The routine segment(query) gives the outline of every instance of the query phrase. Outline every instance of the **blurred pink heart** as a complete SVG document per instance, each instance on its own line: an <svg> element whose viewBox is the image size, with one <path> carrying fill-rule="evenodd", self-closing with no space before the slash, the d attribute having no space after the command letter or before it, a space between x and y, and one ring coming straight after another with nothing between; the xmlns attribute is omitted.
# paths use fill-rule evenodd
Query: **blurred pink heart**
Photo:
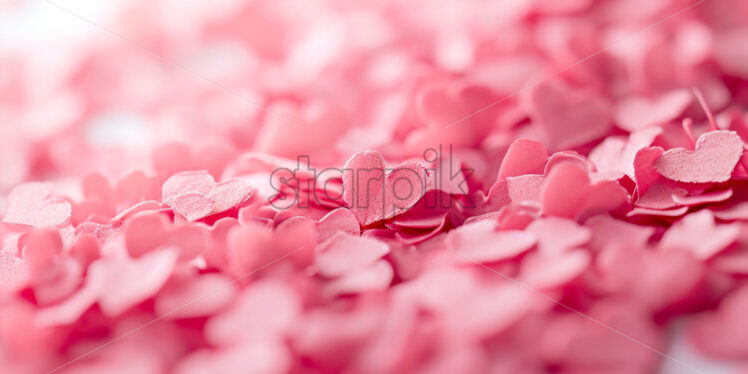
<svg viewBox="0 0 748 374"><path fill-rule="evenodd" d="M610 108L608 103L605 99L590 92L568 90L555 83L545 82L535 86L529 90L523 98L527 110L534 123L542 128L550 149L557 150L576 147L600 138L609 132L612 126L610 119Z"/></svg>
<svg viewBox="0 0 748 374"><path fill-rule="evenodd" d="M541 200L544 216L555 216L576 219L599 212L613 211L627 203L628 197L626 191L615 181L600 181L595 183L591 182L587 171L572 163L564 163L553 168L545 180L541 194Z"/></svg>
<svg viewBox="0 0 748 374"><path fill-rule="evenodd" d="M63 225L69 221L71 214L71 204L67 201L63 199L52 195L54 188L52 184L48 183L38 183L35 182L23 184L13 189L8 196L8 201L7 210L2 222L38 227L55 226L59 226Z"/></svg>

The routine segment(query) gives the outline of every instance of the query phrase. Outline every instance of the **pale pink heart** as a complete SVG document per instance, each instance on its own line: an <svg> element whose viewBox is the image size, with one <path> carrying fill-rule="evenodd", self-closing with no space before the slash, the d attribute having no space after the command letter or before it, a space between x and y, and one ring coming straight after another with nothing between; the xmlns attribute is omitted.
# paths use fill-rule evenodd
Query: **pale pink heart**
<svg viewBox="0 0 748 374"><path fill-rule="evenodd" d="M125 259L119 260L99 260L91 265L89 270L88 281L99 290L98 302L103 312L107 315L113 317L119 315L134 306L155 295L167 281L171 275L177 259L177 252L170 249L165 249L144 255L136 260Z"/></svg>
<svg viewBox="0 0 748 374"><path fill-rule="evenodd" d="M616 243L624 243L643 248L654 233L654 228L645 226L635 225L622 220L615 219L607 215L596 215L585 221L584 225L591 229L592 236L588 244L588 248L593 248L599 250Z"/></svg>
<svg viewBox="0 0 748 374"><path fill-rule="evenodd" d="M384 260L379 260L374 263L365 267L361 268L354 272L348 273L331 281L325 285L325 292L330 296L335 296L375 291L382 291L387 289L393 279L394 271L390 263Z"/></svg>
<svg viewBox="0 0 748 374"><path fill-rule="evenodd" d="M607 138L590 152L589 159L595 166L597 173L622 173L633 179L635 178L635 162L636 156L640 150L651 145L654 140L663 131L656 127L632 133L627 139L611 136Z"/></svg>
<svg viewBox="0 0 748 374"><path fill-rule="evenodd" d="M586 250L578 249L564 253L544 254L539 252L530 254L527 258L523 259L520 281L526 284L530 287L544 289L562 286L580 276L587 268L591 261L591 256Z"/></svg>
<svg viewBox="0 0 748 374"><path fill-rule="evenodd" d="M689 251L697 258L701 260L707 260L725 249L731 244L737 240L742 228L735 224L719 225L715 224L713 213L708 210L703 210L696 213L691 214L674 224L665 234L660 243L660 248L665 251L676 250L682 250Z"/></svg>
<svg viewBox="0 0 748 374"><path fill-rule="evenodd" d="M610 107L606 100L589 92L569 91L554 83L545 82L532 87L523 98L527 109L534 123L541 127L545 133L549 147L554 150L565 149L583 145L599 138L607 134L612 126L610 119Z"/></svg>
<svg viewBox="0 0 748 374"><path fill-rule="evenodd" d="M180 261L186 261L191 260L203 252L209 241L207 229L205 227L173 224L167 221L160 212L143 212L135 216L127 222L124 229L125 237L125 243L129 255L136 258L151 252L162 246L176 247L180 255Z"/></svg>
<svg viewBox="0 0 748 374"><path fill-rule="evenodd" d="M347 121L343 112L328 102L320 101L310 102L299 106L291 102L282 101L271 104L268 108L263 126L255 141L255 150L283 157L295 158L299 155L308 155L323 151L331 150L338 138L347 131Z"/></svg>
<svg viewBox="0 0 748 374"><path fill-rule="evenodd" d="M361 230L356 216L348 209L342 207L331 211L319 220L317 224L317 237L319 242L323 242L332 237L338 232L343 232L355 236L360 235Z"/></svg>
<svg viewBox="0 0 748 374"><path fill-rule="evenodd" d="M546 147L541 143L533 140L525 139L516 139L509 147L501 163L497 179L502 180L508 177L512 177L527 174L543 174L544 168L547 161L548 155Z"/></svg>
<svg viewBox="0 0 748 374"><path fill-rule="evenodd" d="M191 318L211 315L221 310L231 303L237 292L236 288L228 277L220 274L206 274L200 275L188 274L180 278L172 279L154 299L154 306L156 314L162 318L173 319Z"/></svg>
<svg viewBox="0 0 748 374"><path fill-rule="evenodd" d="M526 228L526 232L532 233L536 235L538 239L538 249L548 255L560 254L567 250L582 246L588 242L592 236L592 232L589 228L579 225L574 221L556 217L548 217L535 220Z"/></svg>
<svg viewBox="0 0 748 374"><path fill-rule="evenodd" d="M352 236L342 233L338 233L331 239L316 250L314 263L321 275L327 277L338 277L358 270L374 263L388 253L390 249L386 243L366 237L360 237Z"/></svg>
<svg viewBox="0 0 748 374"><path fill-rule="evenodd" d="M205 339L210 343L221 346L231 345L254 340L266 342L271 340L282 339L294 328L294 324L301 316L303 309L302 301L298 292L292 285L287 284L282 280L264 279L253 283L241 291L234 303L229 309L211 318L205 326Z"/></svg>
<svg viewBox="0 0 748 374"><path fill-rule="evenodd" d="M537 242L536 236L531 233L519 231L497 231L495 222L488 220L481 220L461 227L450 232L447 237L446 244L460 262L471 263L481 263L501 261L513 258L531 249Z"/></svg>
<svg viewBox="0 0 748 374"><path fill-rule="evenodd" d="M692 93L687 90L684 89L667 92L653 99L649 99L641 96L634 96L623 99L616 104L613 115L616 124L621 128L630 132L634 132L646 128L675 120L679 116L686 110L693 100Z"/></svg>
<svg viewBox="0 0 748 374"><path fill-rule="evenodd" d="M38 227L61 226L67 223L71 216L71 204L67 201L59 197L53 196L54 186L50 183L31 182L23 184L14 188L8 196L8 200L6 213L3 222L13 224L18 224Z"/></svg>
<svg viewBox="0 0 748 374"><path fill-rule="evenodd" d="M446 88L440 85L426 87L417 93L415 106L417 114L428 126L416 130L411 133L406 141L408 149L419 154L429 148L437 148L441 145L449 144L458 147L466 147L473 146L480 142L486 129L490 127L495 117L496 107L487 107L494 101L493 94L486 87L457 84Z"/></svg>
<svg viewBox="0 0 748 374"><path fill-rule="evenodd" d="M409 162L387 169L384 157L376 151L367 151L353 155L345 164L343 180L344 199L349 208L356 216L363 226L392 217L415 205L426 192L429 186L428 172L421 164L414 162Z"/></svg>
<svg viewBox="0 0 748 374"><path fill-rule="evenodd" d="M184 172L173 175L162 185L162 201L169 206L178 214L184 217L191 222L231 209L241 204L251 197L254 190L251 182L245 178L238 178L216 183L211 175L205 171Z"/></svg>
<svg viewBox="0 0 748 374"><path fill-rule="evenodd" d="M693 151L680 148L667 150L654 162L653 166L658 173L667 178L675 181L693 183L709 183L724 182L729 180L735 167L742 156L744 144L740 137L735 132L719 130L705 133L700 136Z"/></svg>

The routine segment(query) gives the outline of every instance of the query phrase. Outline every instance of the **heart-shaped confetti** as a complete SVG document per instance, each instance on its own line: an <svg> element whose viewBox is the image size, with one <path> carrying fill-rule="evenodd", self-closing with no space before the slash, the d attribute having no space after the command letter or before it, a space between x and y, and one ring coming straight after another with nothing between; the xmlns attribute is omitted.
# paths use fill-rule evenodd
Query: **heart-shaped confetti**
<svg viewBox="0 0 748 374"><path fill-rule="evenodd" d="M740 372L748 368L748 330L744 321L748 302L748 166L748 1L559 0L319 1L236 0L230 1L114 0L105 15L117 27L106 35L127 39L141 48L103 41L97 32L60 32L58 23L88 21L83 8L54 4L62 13L12 0L0 4L0 24L26 31L0 43L0 365L8 373L406 373L623 373Z"/></svg>
<svg viewBox="0 0 748 374"><path fill-rule="evenodd" d="M728 180L743 153L744 144L736 133L729 131L711 131L700 136L693 151L685 149L673 149L665 151L653 164L658 173L669 179L681 182L698 183L723 182Z"/></svg>

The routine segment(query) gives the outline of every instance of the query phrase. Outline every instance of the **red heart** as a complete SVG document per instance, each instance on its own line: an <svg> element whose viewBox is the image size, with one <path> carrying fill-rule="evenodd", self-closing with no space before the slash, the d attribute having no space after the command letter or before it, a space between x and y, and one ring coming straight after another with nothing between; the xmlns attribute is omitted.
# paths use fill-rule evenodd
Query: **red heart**
<svg viewBox="0 0 748 374"><path fill-rule="evenodd" d="M700 136L693 151L681 148L666 150L654 163L654 168L659 174L674 181L696 183L724 182L730 179L731 175L743 153L743 140L733 131L718 130L705 133Z"/></svg>
<svg viewBox="0 0 748 374"><path fill-rule="evenodd" d="M345 164L343 180L344 200L361 224L365 226L394 216L403 212L417 203L427 190L430 184L427 171L421 164L414 162L406 162L392 169L385 169L386 163L384 157L376 151L366 151L352 156Z"/></svg>

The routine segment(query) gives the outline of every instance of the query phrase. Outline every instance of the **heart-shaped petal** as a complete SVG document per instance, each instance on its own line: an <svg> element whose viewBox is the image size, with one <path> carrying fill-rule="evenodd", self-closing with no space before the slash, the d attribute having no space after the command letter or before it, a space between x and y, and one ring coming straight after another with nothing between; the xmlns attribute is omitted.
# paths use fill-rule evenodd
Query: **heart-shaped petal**
<svg viewBox="0 0 748 374"><path fill-rule="evenodd" d="M349 208L356 216L363 226L395 216L416 204L428 189L429 184L428 173L420 163L410 162L399 165L391 169L385 169L386 163L383 156L375 151L366 151L352 156L345 164L343 177L344 199Z"/></svg>
<svg viewBox="0 0 748 374"><path fill-rule="evenodd" d="M735 167L743 154L743 142L736 132L719 130L705 133L700 136L693 151L679 148L665 151L653 164L658 173L667 178L675 181L693 183L717 183L729 180Z"/></svg>

